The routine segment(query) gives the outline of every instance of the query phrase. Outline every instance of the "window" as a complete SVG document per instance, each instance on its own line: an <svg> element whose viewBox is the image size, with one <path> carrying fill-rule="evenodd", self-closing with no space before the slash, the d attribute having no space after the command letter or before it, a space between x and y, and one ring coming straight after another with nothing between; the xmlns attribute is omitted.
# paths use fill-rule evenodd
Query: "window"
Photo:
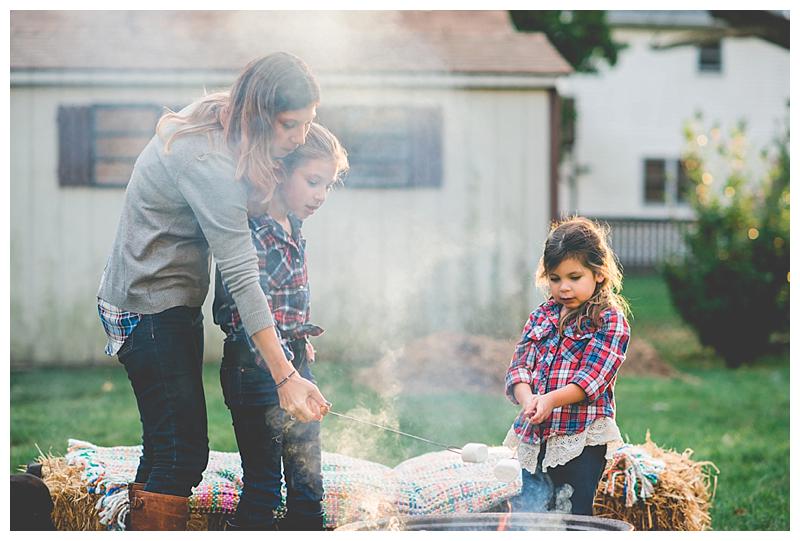
<svg viewBox="0 0 800 541"><path fill-rule="evenodd" d="M645 162L645 202L650 203L665 203L666 183L666 172L665 161L660 159L647 159Z"/></svg>
<svg viewBox="0 0 800 541"><path fill-rule="evenodd" d="M721 46L721 42L718 41L713 43L701 45L698 48L698 57L699 61L698 68L700 72L717 73L721 72L722 68Z"/></svg>
<svg viewBox="0 0 800 541"><path fill-rule="evenodd" d="M377 107L357 106L323 107L318 110L318 121L330 129L341 141L348 153L350 169L344 186L351 188L405 188L438 187L442 185L443 170L442 163L442 113L439 107Z"/></svg>
<svg viewBox="0 0 800 541"><path fill-rule="evenodd" d="M691 188L691 181L681 160L670 160L654 158L649 158L644 160L644 202L650 204L684 204L688 202L688 195Z"/></svg>
<svg viewBox="0 0 800 541"><path fill-rule="evenodd" d="M163 111L163 107L153 104L97 104L86 106L60 106L58 113L59 141L59 184L63 186L77 186L82 185L124 187L128 183L136 158L153 135L158 120Z"/></svg>

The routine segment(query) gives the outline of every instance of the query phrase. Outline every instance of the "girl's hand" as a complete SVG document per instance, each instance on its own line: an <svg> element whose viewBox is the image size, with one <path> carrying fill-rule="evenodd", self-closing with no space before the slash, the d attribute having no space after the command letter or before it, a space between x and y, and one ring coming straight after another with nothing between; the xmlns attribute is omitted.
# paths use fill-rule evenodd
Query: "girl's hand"
<svg viewBox="0 0 800 541"><path fill-rule="evenodd" d="M302 377L298 374L296 374L278 389L278 393L280 402L280 407L301 422L306 423L314 420L318 421L322 419L323 415L323 408L327 406L327 402L314 383Z"/></svg>
<svg viewBox="0 0 800 541"><path fill-rule="evenodd" d="M530 424L540 424L550 416L556 405L550 392L543 395L534 395L530 405L532 411L528 416Z"/></svg>
<svg viewBox="0 0 800 541"><path fill-rule="evenodd" d="M536 407L538 396L531 394L525 397L520 401L521 409L521 413L525 419L532 417L536 411Z"/></svg>

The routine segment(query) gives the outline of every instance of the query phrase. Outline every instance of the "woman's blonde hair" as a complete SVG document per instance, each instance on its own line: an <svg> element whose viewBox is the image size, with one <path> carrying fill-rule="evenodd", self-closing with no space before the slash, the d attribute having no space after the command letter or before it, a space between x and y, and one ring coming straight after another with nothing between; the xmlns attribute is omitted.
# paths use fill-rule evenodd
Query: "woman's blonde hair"
<svg viewBox="0 0 800 541"><path fill-rule="evenodd" d="M235 180L245 179L256 185L263 192L271 194L277 182L276 171L278 162L270 156L270 144L272 139L274 118L281 112L302 109L319 102L320 96L318 83L306 64L299 57L283 52L278 52L250 62L236 80L230 90L208 95L194 103L188 114L184 115L174 112L169 112L161 117L156 129L159 134L169 124L177 124L178 128L166 139L164 150L168 151L173 139L181 136L221 131L228 150L232 153L236 163Z"/></svg>
<svg viewBox="0 0 800 541"><path fill-rule="evenodd" d="M564 317L560 318L559 327L560 333L570 322L575 321L579 328L587 321L595 328L599 328L602 324L600 313L607 308L613 307L629 313L628 303L621 294L623 277L620 263L608 244L609 228L582 217L573 217L553 225L546 241L537 272L538 284L549 294L549 274L554 270L566 259L575 259L588 268L597 276L602 276L603 280L597 283L592 297L577 308L568 312Z"/></svg>
<svg viewBox="0 0 800 541"><path fill-rule="evenodd" d="M296 168L311 160L330 160L334 162L336 167L337 184L341 184L349 168L349 163L346 151L336 136L321 124L313 122L306 137L305 143L297 148L294 152L281 159L281 173L287 178L293 173Z"/></svg>

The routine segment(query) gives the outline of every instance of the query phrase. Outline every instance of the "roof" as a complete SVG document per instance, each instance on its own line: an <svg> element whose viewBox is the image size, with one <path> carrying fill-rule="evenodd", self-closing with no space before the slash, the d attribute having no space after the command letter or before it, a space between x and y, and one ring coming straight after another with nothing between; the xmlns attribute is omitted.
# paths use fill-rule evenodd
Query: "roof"
<svg viewBox="0 0 800 541"><path fill-rule="evenodd" d="M573 70L542 33L516 33L507 11L318 11L312 12L258 11L12 11L10 15L10 64L12 70L76 69L178 71L216 70L237 71L252 59L279 50L289 51L303 58L315 72L344 74L411 73L511 74L553 76L568 74Z"/></svg>

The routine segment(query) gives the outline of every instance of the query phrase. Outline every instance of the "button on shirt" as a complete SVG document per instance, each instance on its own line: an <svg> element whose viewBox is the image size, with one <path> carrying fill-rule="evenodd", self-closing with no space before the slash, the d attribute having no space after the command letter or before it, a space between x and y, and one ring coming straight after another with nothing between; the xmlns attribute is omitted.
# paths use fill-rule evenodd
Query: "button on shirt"
<svg viewBox="0 0 800 541"><path fill-rule="evenodd" d="M521 415L516 419L513 429L522 442L537 444L555 435L581 433L599 417L615 417L614 386L618 370L625 357L630 335L629 326L622 311L612 307L601 312L602 325L595 330L587 320L578 328L574 321L566 326L560 336L558 329L561 305L551 299L538 307L529 317L506 374L506 394L513 403L518 403L513 394L513 386L518 383L528 383L535 394L544 394L574 383L580 386L587 396L584 401L554 409L550 417L538 425L527 425Z"/></svg>
<svg viewBox="0 0 800 541"><path fill-rule="evenodd" d="M294 235L290 235L268 214L250 218L249 223L258 261L260 285L266 294L276 325L277 332L288 360L293 360L293 354L288 342L322 334L323 329L308 322L310 314L310 295L305 257L305 240L301 234L302 222L293 215L289 215ZM236 305L222 282L221 275L217 271L215 299L213 305L214 320L226 334L228 340L247 340L251 350L257 357L257 363L263 366L266 364L254 344L245 331Z"/></svg>

